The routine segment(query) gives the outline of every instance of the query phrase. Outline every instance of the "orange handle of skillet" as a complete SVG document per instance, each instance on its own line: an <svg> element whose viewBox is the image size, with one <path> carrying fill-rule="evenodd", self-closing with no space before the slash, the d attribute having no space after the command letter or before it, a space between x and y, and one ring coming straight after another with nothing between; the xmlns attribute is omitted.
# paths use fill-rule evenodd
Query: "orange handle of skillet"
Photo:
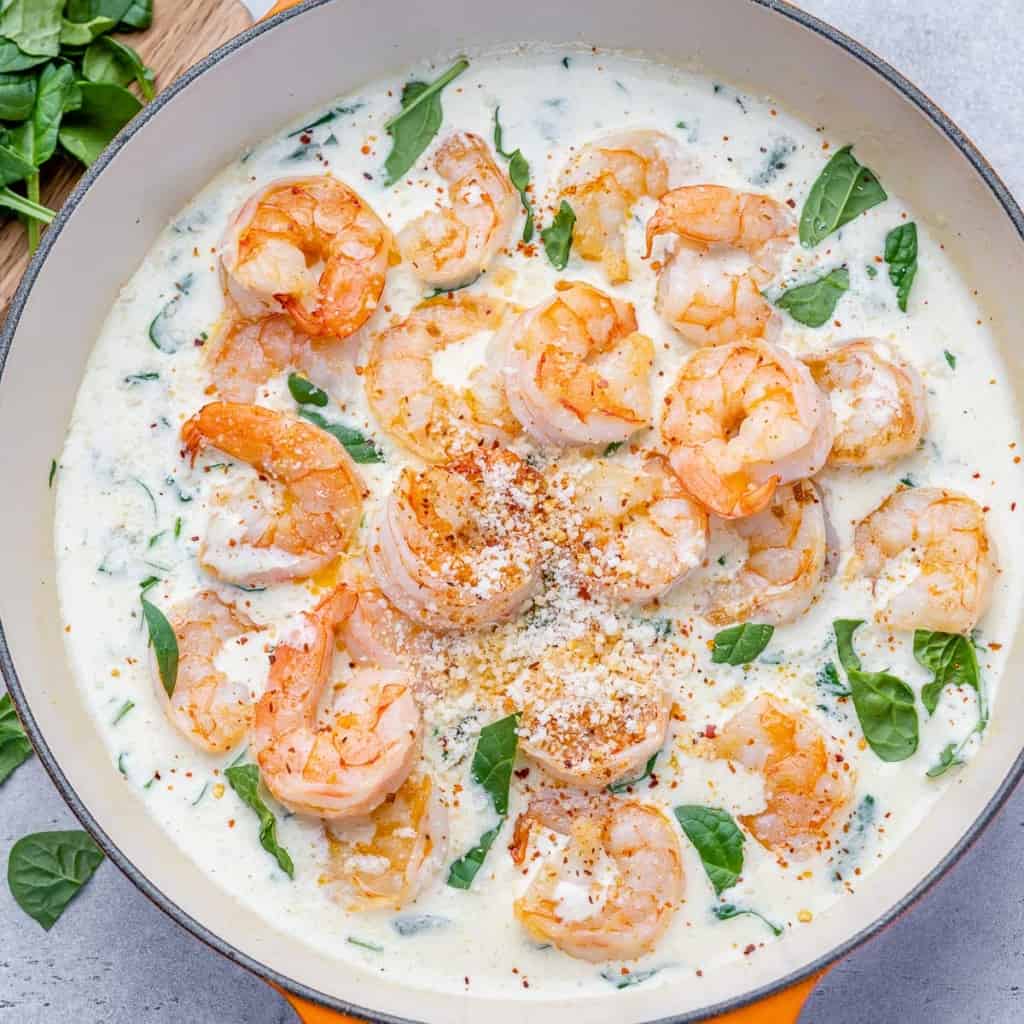
<svg viewBox="0 0 1024 1024"><path fill-rule="evenodd" d="M713 1024L796 1024L805 1002L824 973L824 971L802 982L751 1005L715 1018ZM280 990L296 1012L303 1024L365 1024L357 1019L316 1005L284 991ZM303 0L279 0L265 17L269 18L299 4Z"/></svg>

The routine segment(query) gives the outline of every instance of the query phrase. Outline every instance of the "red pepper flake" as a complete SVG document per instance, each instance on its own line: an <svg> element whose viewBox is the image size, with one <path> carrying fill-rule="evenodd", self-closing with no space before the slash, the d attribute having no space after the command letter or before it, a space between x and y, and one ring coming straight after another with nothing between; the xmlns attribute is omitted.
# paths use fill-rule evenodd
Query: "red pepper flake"
<svg viewBox="0 0 1024 1024"><path fill-rule="evenodd" d="M717 727L713 724L708 724L705 728L704 732L704 736L709 739L713 739L716 737Z"/></svg>

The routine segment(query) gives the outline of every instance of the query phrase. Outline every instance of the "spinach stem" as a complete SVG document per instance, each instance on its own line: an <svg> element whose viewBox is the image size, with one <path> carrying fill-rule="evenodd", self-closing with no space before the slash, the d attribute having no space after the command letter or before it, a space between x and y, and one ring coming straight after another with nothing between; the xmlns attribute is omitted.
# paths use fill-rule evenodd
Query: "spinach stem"
<svg viewBox="0 0 1024 1024"><path fill-rule="evenodd" d="M28 244L30 256L38 248L40 233L39 221L33 217L28 217L27 222ZM26 180L27 199L38 206L40 197L40 182L38 169L36 172L28 176Z"/></svg>
<svg viewBox="0 0 1024 1024"><path fill-rule="evenodd" d="M57 214L47 207L31 201L25 197L20 195L9 188L4 187L0 189L0 206L22 214L29 218L50 224Z"/></svg>
<svg viewBox="0 0 1024 1024"><path fill-rule="evenodd" d="M469 61L463 58L455 64L439 78L426 87L409 105L402 108L399 113L385 123L384 128L388 131L400 120L407 116L417 107L428 100L464 71L469 65Z"/></svg>

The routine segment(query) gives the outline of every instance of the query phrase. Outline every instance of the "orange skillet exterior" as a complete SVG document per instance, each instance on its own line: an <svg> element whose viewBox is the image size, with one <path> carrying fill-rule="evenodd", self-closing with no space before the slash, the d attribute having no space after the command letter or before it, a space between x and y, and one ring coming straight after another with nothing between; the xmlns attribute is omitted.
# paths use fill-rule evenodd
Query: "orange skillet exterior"
<svg viewBox="0 0 1024 1024"><path fill-rule="evenodd" d="M757 1003L715 1018L713 1024L796 1024L803 1006L817 982L825 972L821 973ZM366 1024L358 1019L317 1006L281 990L295 1010L303 1024ZM302 0L279 0L265 17L270 17L299 4Z"/></svg>

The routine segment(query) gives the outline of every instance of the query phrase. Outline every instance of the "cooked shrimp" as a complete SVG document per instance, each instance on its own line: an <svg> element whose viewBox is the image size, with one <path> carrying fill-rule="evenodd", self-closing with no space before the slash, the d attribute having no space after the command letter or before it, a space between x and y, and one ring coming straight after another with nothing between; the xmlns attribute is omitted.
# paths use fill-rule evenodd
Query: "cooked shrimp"
<svg viewBox="0 0 1024 1024"><path fill-rule="evenodd" d="M556 482L569 524L570 540L577 566L588 580L588 585L612 598L632 603L645 603L663 595L702 560L707 543L707 516L701 507L689 499L669 468L660 458L649 458L641 465L597 459L579 480L563 479Z"/></svg>
<svg viewBox="0 0 1024 1024"><path fill-rule="evenodd" d="M524 862L533 826L543 826L569 839L545 857L525 893L514 902L514 914L534 939L550 943L571 956L594 962L635 959L652 950L667 928L684 894L685 883L678 829L661 809L632 800L552 794L535 798L517 822L513 855L518 864Z"/></svg>
<svg viewBox="0 0 1024 1024"><path fill-rule="evenodd" d="M764 778L765 808L756 814L744 815L739 818L763 846L780 853L784 852L803 857L823 848L839 814L849 803L853 789L853 772L849 770L849 762L832 758L824 733L807 712L774 696L761 694L729 720L713 742L718 757L735 761Z"/></svg>
<svg viewBox="0 0 1024 1024"><path fill-rule="evenodd" d="M824 507L818 490L810 480L803 480L777 488L767 508L755 515L729 523L729 529L747 542L746 557L739 569L732 565L727 568L728 576L713 584L706 616L713 625L752 620L777 624L792 622L805 612L813 600L826 565L827 535Z"/></svg>
<svg viewBox="0 0 1024 1024"><path fill-rule="evenodd" d="M352 358L336 341L332 344L318 344L296 327L289 317L279 314L252 320L237 315L227 320L210 347L209 363L214 383L221 398L236 402L253 402L257 397L259 389L273 377L288 368L295 368L312 381L333 392L342 373L351 372Z"/></svg>
<svg viewBox="0 0 1024 1024"><path fill-rule="evenodd" d="M399 233L398 242L403 259L409 262L417 276L428 285L444 289L456 288L472 281L484 270L507 240L518 210L519 199L508 178L497 166L486 143L477 134L456 131L438 147L434 162L435 170L448 185L449 206L425 214L415 219Z"/></svg>
<svg viewBox="0 0 1024 1024"><path fill-rule="evenodd" d="M782 350L763 342L737 342L695 351L684 364L667 397L661 433L670 447L670 462L689 493L711 511L727 519L753 515L767 506L778 485L815 475L825 462L832 443L833 421L830 406L805 365Z"/></svg>
<svg viewBox="0 0 1024 1024"><path fill-rule="evenodd" d="M332 828L328 833L331 878L337 880L352 904L351 909L382 908L399 909L415 900L437 876L443 864L448 844L448 809L443 794L428 774L411 774L396 792L388 796L370 814L368 820L355 820Z"/></svg>
<svg viewBox="0 0 1024 1024"><path fill-rule="evenodd" d="M507 449L476 449L444 465L417 472L407 467L375 520L368 555L378 586L394 605L415 621L435 629L468 628L507 619L518 611L533 592L539 578L539 555L533 516L543 485L540 475Z"/></svg>
<svg viewBox="0 0 1024 1024"><path fill-rule="evenodd" d="M650 339L637 331L634 307L581 282L558 282L555 295L522 315L496 337L493 357L502 364L508 402L516 418L535 440L549 445L593 445L622 441L650 423L652 399L650 377L653 364L653 345Z"/></svg>
<svg viewBox="0 0 1024 1024"><path fill-rule="evenodd" d="M222 498L223 508L213 515L210 530L200 547L199 560L202 567L217 577L236 584L259 585L307 576L321 569L344 551L359 525L365 488L354 463L337 438L302 420L255 405L219 402L206 405L182 427L182 438L192 460L207 445L247 463L281 486L281 501L277 509L270 509L252 493L241 501Z"/></svg>
<svg viewBox="0 0 1024 1024"><path fill-rule="evenodd" d="M226 644L232 641L244 643L248 634L258 628L246 615L211 591L203 591L173 610L168 617L177 639L179 656L177 676L173 695L168 697L153 660L153 676L156 694L171 723L197 747L210 752L223 752L231 749L242 739L252 723L254 703L248 689L216 666L216 659Z"/></svg>
<svg viewBox="0 0 1024 1024"><path fill-rule="evenodd" d="M952 633L969 633L988 609L996 566L995 553L986 527L984 510L971 497L946 489L923 487L897 490L857 526L854 538L855 553L849 569L871 578L877 602L875 621L897 629L927 629Z"/></svg>
<svg viewBox="0 0 1024 1024"><path fill-rule="evenodd" d="M401 786L410 773L418 754L422 726L410 676L406 672L365 668L356 670L346 682L335 686L335 696L326 722L318 725L318 707L331 673L335 630L351 611L355 600L347 589L341 586L326 596L312 611L301 613L301 622L275 649L266 689L256 708L253 742L263 781L277 799L292 810L332 821L367 814Z"/></svg>
<svg viewBox="0 0 1024 1024"><path fill-rule="evenodd" d="M391 233L364 199L339 179L326 175L278 179L261 188L233 215L220 251L228 290L246 316L257 317L267 313L286 312L300 330L313 337L328 336L344 339L363 325L376 308L384 287L392 246Z"/></svg>
<svg viewBox="0 0 1024 1024"><path fill-rule="evenodd" d="M374 337L365 370L366 393L371 408L383 428L407 448L430 462L439 462L484 441L507 440L518 432L518 424L509 411L498 376L489 366L480 367L469 376L468 385L460 390L445 385L434 374L433 357L448 346L461 342L483 332L494 332L506 318L507 304L485 296L460 295L431 300L414 310L405 320Z"/></svg>
<svg viewBox="0 0 1024 1024"><path fill-rule="evenodd" d="M521 684L520 744L524 753L542 766L554 778L582 788L599 789L612 782L640 774L649 758L664 745L669 721L669 697L651 671L651 665L630 648L612 648L603 634L589 634L540 652L527 678Z"/></svg>
<svg viewBox="0 0 1024 1024"><path fill-rule="evenodd" d="M919 443L925 426L926 410L924 386L915 370L890 353L882 343L870 338L846 343L830 352L805 358L817 383L828 393L837 421L836 434L828 461L835 466L874 467L883 465L913 452Z"/></svg>
<svg viewBox="0 0 1024 1024"><path fill-rule="evenodd" d="M343 566L339 578L350 589L355 601L352 611L337 628L336 633L354 663L391 668L411 667L429 646L431 634L399 611L376 586L366 566L360 561L349 560Z"/></svg>
<svg viewBox="0 0 1024 1024"><path fill-rule="evenodd" d="M584 259L601 261L610 283L620 283L630 278L625 248L626 226L634 204L642 195L660 199L668 189L672 165L678 158L677 146L670 137L658 131L639 130L609 135L586 145L573 157L561 174L561 197L570 202L576 216L573 238L573 250Z"/></svg>
<svg viewBox="0 0 1024 1024"><path fill-rule="evenodd" d="M664 196L646 228L648 258L656 237L667 232L676 235L679 241L659 274L656 309L683 337L697 345L719 344L737 340L770 338L777 330L777 318L760 289L769 281L794 233L793 217L785 206L767 196L740 192L720 186L702 185L673 189ZM741 273L732 273L724 258L732 250L746 254L751 264Z"/></svg>

